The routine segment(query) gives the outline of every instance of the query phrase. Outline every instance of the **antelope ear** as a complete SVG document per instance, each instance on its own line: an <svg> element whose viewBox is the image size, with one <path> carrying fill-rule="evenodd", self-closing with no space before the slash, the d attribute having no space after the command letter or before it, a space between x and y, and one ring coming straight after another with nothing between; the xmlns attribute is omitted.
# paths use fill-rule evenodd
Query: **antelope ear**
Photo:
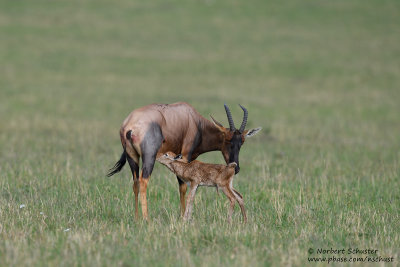
<svg viewBox="0 0 400 267"><path fill-rule="evenodd" d="M211 114L210 116L214 124L221 132L225 132L226 130L221 123L220 123L213 118Z"/></svg>
<svg viewBox="0 0 400 267"><path fill-rule="evenodd" d="M245 130L243 134L245 138L251 137L257 134L262 128L263 127L259 127L249 130Z"/></svg>
<svg viewBox="0 0 400 267"><path fill-rule="evenodd" d="M180 154L178 155L173 159L175 160L182 159L182 154Z"/></svg>

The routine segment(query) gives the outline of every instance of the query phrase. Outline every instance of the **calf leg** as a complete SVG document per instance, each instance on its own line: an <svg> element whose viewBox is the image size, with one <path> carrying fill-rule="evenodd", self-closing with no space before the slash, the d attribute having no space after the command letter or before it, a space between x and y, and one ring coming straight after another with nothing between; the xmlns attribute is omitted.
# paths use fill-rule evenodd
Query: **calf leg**
<svg viewBox="0 0 400 267"><path fill-rule="evenodd" d="M224 193L228 198L230 202L230 206L228 210L228 220L230 224L232 221L232 216L236 199L234 194L230 188L228 187L224 187L223 190Z"/></svg>
<svg viewBox="0 0 400 267"><path fill-rule="evenodd" d="M233 193L240 207L243 218L243 222L246 223L247 223L247 218L245 209L244 204L243 198L241 194L233 188L232 189Z"/></svg>
<svg viewBox="0 0 400 267"><path fill-rule="evenodd" d="M179 183L180 201L180 209L181 215L183 218L185 211L185 197L187 189L187 184L185 183L177 176L178 183Z"/></svg>
<svg viewBox="0 0 400 267"><path fill-rule="evenodd" d="M198 184L196 184L192 183L190 186L190 190L188 195L187 198L187 203L185 213L183 218L185 222L186 221L189 220L191 216L193 203L196 191L198 187Z"/></svg>

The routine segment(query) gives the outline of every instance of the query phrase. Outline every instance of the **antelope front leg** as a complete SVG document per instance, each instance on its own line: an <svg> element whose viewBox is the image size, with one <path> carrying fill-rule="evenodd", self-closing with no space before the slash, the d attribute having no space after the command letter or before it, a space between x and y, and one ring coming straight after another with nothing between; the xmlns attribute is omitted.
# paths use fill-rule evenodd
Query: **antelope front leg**
<svg viewBox="0 0 400 267"><path fill-rule="evenodd" d="M187 200L185 212L184 217L183 216L184 221L185 221L189 220L191 216L193 203L196 191L198 187L198 184L193 184L193 182L190 186L190 190L188 196L187 195Z"/></svg>

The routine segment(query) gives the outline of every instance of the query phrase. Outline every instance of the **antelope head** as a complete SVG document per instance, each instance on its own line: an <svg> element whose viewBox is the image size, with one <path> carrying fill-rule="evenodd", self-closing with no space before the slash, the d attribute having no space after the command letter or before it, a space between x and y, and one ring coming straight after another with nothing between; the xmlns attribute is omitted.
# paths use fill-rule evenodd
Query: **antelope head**
<svg viewBox="0 0 400 267"><path fill-rule="evenodd" d="M239 155L240 149L244 142L245 142L246 138L251 137L258 133L261 129L261 127L245 130L247 122L248 116L248 112L246 108L239 104L242 109L244 113L242 123L239 129L236 128L233 121L231 112L226 104L224 104L225 109L229 124L229 128L225 128L222 124L217 121L211 116L215 126L218 128L223 135L224 139L222 144L221 151L225 160L227 164L234 162L236 163L235 174L236 174L240 171L239 162Z"/></svg>

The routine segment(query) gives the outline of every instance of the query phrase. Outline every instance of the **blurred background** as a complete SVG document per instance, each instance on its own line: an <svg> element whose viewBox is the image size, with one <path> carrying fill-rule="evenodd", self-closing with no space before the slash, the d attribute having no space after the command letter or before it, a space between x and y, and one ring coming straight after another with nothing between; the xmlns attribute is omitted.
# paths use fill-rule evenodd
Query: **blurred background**
<svg viewBox="0 0 400 267"><path fill-rule="evenodd" d="M242 111L237 104L241 102L249 111L248 128L262 126L263 130L243 146L240 156L241 172L235 182L247 200L256 227L268 226L262 236L279 234L283 248L291 251L293 263L304 259L310 243L326 244L326 230L338 225L338 232L328 232L329 244L349 245L342 233L368 233L368 224L354 224L355 230L348 230L349 221L332 222L342 210L340 199L346 198L349 204L346 216L363 218L379 206L384 220L369 222L377 228L357 244L386 248L399 247L399 238L391 245L393 236L399 237L399 223L383 229L398 207L399 182L400 80L400 2L395 0L309 1L219 1L215 0L165 1L88 1L0 0L0 184L2 188L0 217L2 238L0 252L6 263L27 264L27 259L9 256L24 248L35 263L52 258L54 264L69 263L57 256L63 253L81 252L83 264L98 258L83 249L102 243L91 235L96 228L84 228L95 221L104 226L105 232L124 234L119 225L132 224L133 200L129 168L111 180L104 178L106 172L116 161L122 151L118 131L123 120L133 109L152 103L189 102L206 118L211 114L226 126L227 122L223 104L228 103L237 125L242 121ZM178 196L176 179L158 164L149 188L150 216L166 225L178 220ZM242 261L230 259L218 263L290 263L286 254L269 239L247 230L244 239L247 246L235 240ZM216 205L220 212L213 220L225 215L223 198L214 204L215 191L205 190L198 198L203 207L196 210L199 223L209 220L204 205ZM167 243L168 251L182 251L190 243L197 251L187 250L188 263L201 263L203 259L195 257L204 248L188 239L179 245ZM59 231L71 226L93 237L73 245ZM318 221L305 231L313 237L294 238L314 218L310 214L317 209ZM15 206L27 202L36 210L25 219ZM216 264L215 256L225 255L226 246L213 248L208 264ZM41 209L48 213L46 224L30 221ZM223 163L220 153L209 153L200 158L206 161ZM135 248L148 234L133 238L119 237ZM104 255L120 241L103 243L100 250ZM49 240L57 244L54 250L40 254ZM294 226L290 222L290 214L307 220ZM168 264L177 259L156 249ZM151 256L139 251L145 260L130 261L136 263L150 263ZM311 202L299 208L297 200L302 198ZM33 240L39 243L28 250L26 240ZM129 262L132 255L128 253L119 257ZM154 236L165 237L163 233L153 229ZM31 237L25 236L27 226Z"/></svg>
<svg viewBox="0 0 400 267"><path fill-rule="evenodd" d="M19 144L24 144L18 137L14 143L7 132L38 140L41 131L63 139L78 131L80 136L85 139L80 145L91 145L85 140L101 138L105 149L113 150L119 142L117 132L122 121L132 109L151 103L170 103L187 100L206 117L211 113L226 124L222 103L230 104L238 124L242 115L236 104L241 103L250 110L249 127L262 126L284 141L295 138L314 142L323 141L338 145L357 142L373 146L384 140L396 140L398 135L399 91L399 4L395 1L311 1L307 3L300 1L211 1L121 1L117 3L106 1L1 1L0 32L2 36L0 44L1 76L0 82L2 142L8 155ZM76 137L69 145L80 141Z"/></svg>

